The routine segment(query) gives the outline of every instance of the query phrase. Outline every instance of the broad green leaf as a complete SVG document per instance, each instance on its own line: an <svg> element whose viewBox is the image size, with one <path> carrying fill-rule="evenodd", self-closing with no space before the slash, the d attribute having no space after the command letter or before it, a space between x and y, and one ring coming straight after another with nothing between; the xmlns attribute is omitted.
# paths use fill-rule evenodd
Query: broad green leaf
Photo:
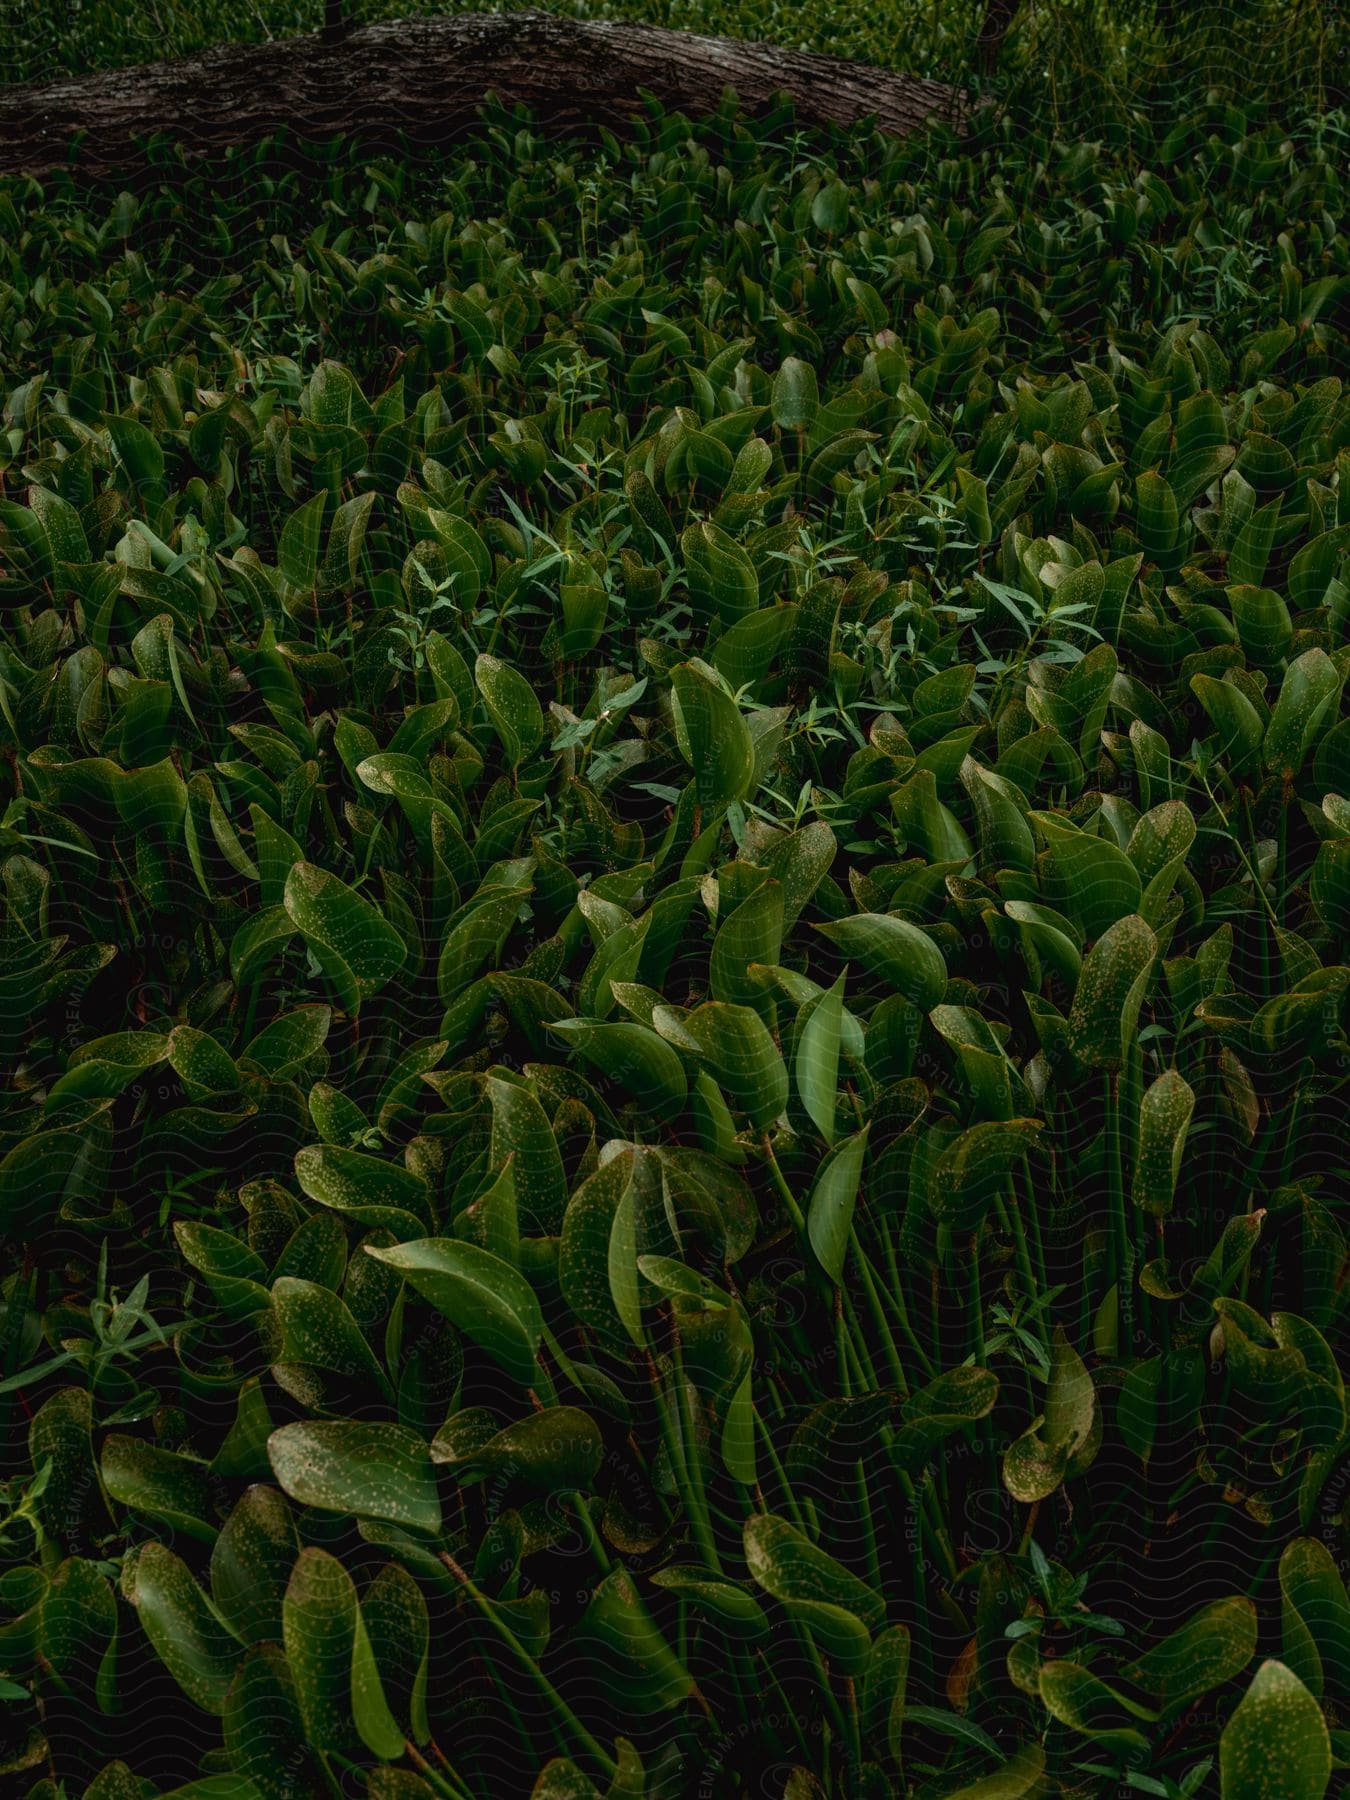
<svg viewBox="0 0 1350 1800"><path fill-rule="evenodd" d="M247 1489L234 1506L214 1546L210 1562L210 1588L215 1610L242 1644L253 1645L280 1639L282 1599L299 1546L291 1512L285 1498L272 1487L256 1484Z"/></svg>
<svg viewBox="0 0 1350 1800"><path fill-rule="evenodd" d="M1257 1609L1247 1597L1235 1595L1203 1607L1175 1631L1120 1671L1125 1677L1172 1712L1199 1695L1230 1680L1244 1669L1257 1649Z"/></svg>
<svg viewBox="0 0 1350 1800"><path fill-rule="evenodd" d="M513 769L528 760L543 740L545 728L540 702L529 682L508 663L483 653L475 663L475 678L478 690L502 745L507 762Z"/></svg>
<svg viewBox="0 0 1350 1800"><path fill-rule="evenodd" d="M1277 1660L1263 1662L1237 1709L1224 1727L1219 1743L1220 1784L1221 1800L1280 1800L1297 1795L1300 1800L1322 1800L1331 1778L1332 1758L1327 1727L1318 1704L1294 1673Z"/></svg>
<svg viewBox="0 0 1350 1800"><path fill-rule="evenodd" d="M349 1752L355 1748L356 1736L352 1711L353 1661L359 1605L351 1578L337 1558L317 1547L305 1547L295 1564L283 1603L283 1638L287 1665L307 1741L315 1750Z"/></svg>
<svg viewBox="0 0 1350 1800"><path fill-rule="evenodd" d="M1039 1695L1054 1719L1116 1751L1147 1750L1148 1740L1133 1721L1156 1722L1158 1712L1138 1705L1083 1665L1065 1657L1042 1663L1039 1676Z"/></svg>
<svg viewBox="0 0 1350 1800"><path fill-rule="evenodd" d="M539 1380L536 1353L543 1329L539 1304L530 1285L514 1268L475 1244L446 1239L427 1238L382 1249L366 1243L366 1253L391 1266L511 1376L529 1388Z"/></svg>
<svg viewBox="0 0 1350 1800"><path fill-rule="evenodd" d="M345 1010L355 1016L363 1002L382 987L404 966L408 951L401 936L376 907L332 874L307 862L296 863L286 878L283 906L332 983Z"/></svg>
<svg viewBox="0 0 1350 1800"><path fill-rule="evenodd" d="M845 977L842 973L832 986L812 1004L800 1031L794 1062L794 1071L797 1089L807 1113L830 1147L834 1145L837 1136L838 1074L843 1015L843 994Z"/></svg>
<svg viewBox="0 0 1350 1800"><path fill-rule="evenodd" d="M221 1714L244 1647L227 1628L181 1558L161 1543L149 1542L124 1566L123 1589L161 1660L189 1699L208 1713Z"/></svg>
<svg viewBox="0 0 1350 1800"><path fill-rule="evenodd" d="M755 747L750 730L734 699L709 666L697 660L677 666L671 673L671 693L677 742L681 755L692 770L695 798L701 807L717 807L749 797L755 776Z"/></svg>
<svg viewBox="0 0 1350 1800"><path fill-rule="evenodd" d="M580 1619L566 1635L559 1650L559 1679L577 1683L585 1690L593 1691L597 1682L620 1717L626 1712L642 1715L666 1711L689 1697L694 1681L664 1637L625 1567L615 1568L598 1586Z"/></svg>
<svg viewBox="0 0 1350 1800"><path fill-rule="evenodd" d="M1164 1217L1171 1211L1195 1101L1195 1093L1178 1070L1166 1070L1148 1088L1141 1098L1133 1180L1133 1196L1135 1203L1156 1216Z"/></svg>
<svg viewBox="0 0 1350 1800"><path fill-rule="evenodd" d="M312 1145L298 1152L294 1162L296 1177L303 1192L310 1198L371 1228L406 1226L410 1219L425 1224L430 1216L427 1184L420 1175L392 1160L337 1144Z"/></svg>
<svg viewBox="0 0 1350 1800"><path fill-rule="evenodd" d="M925 1013L942 1001L948 978L944 957L935 943L921 928L903 919L888 914L860 913L818 926L850 962L856 961Z"/></svg>
<svg viewBox="0 0 1350 1800"><path fill-rule="evenodd" d="M275 1360L280 1363L295 1363L331 1372L355 1382L368 1383L390 1401L393 1392L368 1343L341 1297L325 1286L313 1282L283 1278L273 1284L272 1301L281 1336L280 1350Z"/></svg>
<svg viewBox="0 0 1350 1800"><path fill-rule="evenodd" d="M1282 1607L1282 1660L1318 1700L1328 1687L1339 1698L1344 1696L1350 1683L1350 1604L1340 1572L1327 1546L1312 1538L1296 1538L1286 1546L1280 1558L1279 1573Z"/></svg>
<svg viewBox="0 0 1350 1800"><path fill-rule="evenodd" d="M429 1534L439 1531L441 1517L434 1472L426 1443L411 1431L394 1424L367 1424L352 1420L310 1420L278 1428L268 1440L268 1454L279 1485L294 1501L336 1512L392 1521Z"/></svg>
<svg viewBox="0 0 1350 1800"><path fill-rule="evenodd" d="M223 1723L225 1745L236 1776L251 1782L264 1800L302 1800L318 1784L318 1772L304 1744L305 1733L289 1668L278 1641L259 1644L242 1661L225 1699Z"/></svg>
<svg viewBox="0 0 1350 1800"><path fill-rule="evenodd" d="M851 1232L854 1207L860 1184L870 1127L865 1126L862 1130L843 1141L822 1166L813 1188L807 1212L807 1230L811 1246L821 1266L837 1286L841 1284Z"/></svg>
<svg viewBox="0 0 1350 1800"><path fill-rule="evenodd" d="M745 1552L751 1575L760 1586L780 1600L814 1602L851 1611L869 1632L877 1630L883 1622L885 1609L883 1598L813 1543L799 1529L786 1520L769 1514L754 1514L747 1520L744 1531Z"/></svg>
<svg viewBox="0 0 1350 1800"><path fill-rule="evenodd" d="M282 574L291 587L306 592L312 591L316 584L324 518L328 500L328 491L321 489L287 518L282 528L278 546L278 565Z"/></svg>
<svg viewBox="0 0 1350 1800"><path fill-rule="evenodd" d="M1111 925L1090 949L1081 969L1068 1022L1068 1045L1075 1057L1088 1067L1115 1069L1121 1067L1136 1033L1139 1014L1157 951L1156 936L1141 917L1131 914Z"/></svg>
<svg viewBox="0 0 1350 1800"><path fill-rule="evenodd" d="M656 1033L635 1022L597 1022L587 1019L562 1019L551 1024L549 1029L612 1080L639 1109L665 1121L674 1118L684 1109L688 1095L688 1078L677 1052Z"/></svg>
<svg viewBox="0 0 1350 1800"><path fill-rule="evenodd" d="M764 1130L781 1115L788 1101L788 1077L783 1058L762 1020L751 1008L710 1001L683 1017L670 1008L658 1006L653 1013L653 1026L658 1033L679 1048L688 1048L708 1065L730 1107L746 1115L755 1129Z"/></svg>

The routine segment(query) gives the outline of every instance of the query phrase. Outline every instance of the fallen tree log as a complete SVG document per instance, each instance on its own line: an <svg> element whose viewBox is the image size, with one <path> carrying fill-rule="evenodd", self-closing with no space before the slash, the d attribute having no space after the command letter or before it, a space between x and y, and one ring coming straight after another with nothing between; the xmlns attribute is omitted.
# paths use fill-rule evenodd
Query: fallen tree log
<svg viewBox="0 0 1350 1800"><path fill-rule="evenodd" d="M642 112L642 93L692 117L712 112L729 86L748 113L761 112L786 93L802 123L850 125L872 116L883 133L905 135L934 120L963 121L963 95L945 84L833 57L619 21L586 21L528 11L380 23L340 34L328 32L255 45L226 45L200 55L83 77L0 88L0 172L44 175L71 162L107 172L136 162L138 140L162 132L203 154L257 141L284 127L309 140L356 133L390 143L442 144L472 128L484 97L493 92L508 108L522 103L547 130L579 133L601 124L619 132Z"/></svg>

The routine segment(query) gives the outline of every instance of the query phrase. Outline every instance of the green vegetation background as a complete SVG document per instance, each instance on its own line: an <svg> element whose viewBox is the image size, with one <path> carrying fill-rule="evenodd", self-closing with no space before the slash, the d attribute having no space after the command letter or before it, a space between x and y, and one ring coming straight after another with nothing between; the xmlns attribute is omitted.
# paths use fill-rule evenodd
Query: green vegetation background
<svg viewBox="0 0 1350 1800"><path fill-rule="evenodd" d="M0 1329L0 1778L34 1800L761 1796L1319 1800L1350 1768L1345 1098L1350 1077L1350 409L1346 397L1345 125L1332 9L1037 7L1019 25L972 137L804 133L788 118L647 119L632 143L554 144L499 114L429 162L276 142L194 166L162 142L120 180L0 181L0 1220L5 1250ZM16 30L8 78L72 71L318 22L297 10L71 7L65 30ZM973 12L671 11L660 22L782 38L970 83Z"/></svg>

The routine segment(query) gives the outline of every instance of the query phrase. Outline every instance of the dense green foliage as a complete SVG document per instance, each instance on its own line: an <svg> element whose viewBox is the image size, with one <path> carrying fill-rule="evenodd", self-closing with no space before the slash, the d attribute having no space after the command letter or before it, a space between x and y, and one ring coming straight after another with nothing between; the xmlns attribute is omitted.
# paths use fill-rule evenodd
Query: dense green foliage
<svg viewBox="0 0 1350 1800"><path fill-rule="evenodd" d="M285 1796L1110 1795L1319 1796L1347 1763L1345 1155L1350 918L1350 410L1345 395L1344 119L1265 127L1219 101L1177 119L1143 162L1006 121L973 142L806 138L785 121L653 119L633 146L560 147L501 117L440 168L300 158L276 143L195 174L158 153L129 192L16 182L0 190L0 713L3 717L0 1224L12 1249L0 1320L8 1458L0 1594L7 1778L36 1796Z"/></svg>

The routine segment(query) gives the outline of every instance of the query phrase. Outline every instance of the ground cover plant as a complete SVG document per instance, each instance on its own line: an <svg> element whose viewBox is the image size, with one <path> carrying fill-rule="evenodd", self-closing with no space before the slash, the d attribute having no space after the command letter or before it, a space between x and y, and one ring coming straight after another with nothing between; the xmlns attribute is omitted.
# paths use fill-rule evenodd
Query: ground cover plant
<svg viewBox="0 0 1350 1800"><path fill-rule="evenodd" d="M1350 888L1349 525L1343 115L1264 119L1212 95L1180 110L1144 154L987 115L973 140L806 136L790 120L650 118L633 143L548 144L500 113L438 167L269 144L203 171L157 149L123 190L62 178L0 187L3 1137L5 1491L0 1576L6 1781L31 1796L288 1796L1107 1795L1321 1796L1347 1768L1345 1133Z"/></svg>

